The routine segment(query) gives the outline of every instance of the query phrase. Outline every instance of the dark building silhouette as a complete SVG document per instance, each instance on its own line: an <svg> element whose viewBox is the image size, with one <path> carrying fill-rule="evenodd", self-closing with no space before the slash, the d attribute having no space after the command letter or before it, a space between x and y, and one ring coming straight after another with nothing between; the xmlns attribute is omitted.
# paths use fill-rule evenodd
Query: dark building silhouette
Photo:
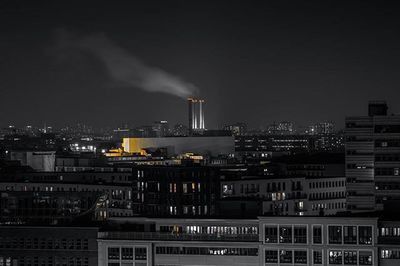
<svg viewBox="0 0 400 266"><path fill-rule="evenodd" d="M98 265L97 238L98 228L94 227L61 227L39 226L0 226L0 265L23 266L42 265L40 266L67 265L94 266Z"/></svg>
<svg viewBox="0 0 400 266"><path fill-rule="evenodd" d="M205 166L141 166L133 167L134 180L133 183L133 213L146 216L173 217L208 217L216 214L216 205L219 195L219 173L218 168Z"/></svg>

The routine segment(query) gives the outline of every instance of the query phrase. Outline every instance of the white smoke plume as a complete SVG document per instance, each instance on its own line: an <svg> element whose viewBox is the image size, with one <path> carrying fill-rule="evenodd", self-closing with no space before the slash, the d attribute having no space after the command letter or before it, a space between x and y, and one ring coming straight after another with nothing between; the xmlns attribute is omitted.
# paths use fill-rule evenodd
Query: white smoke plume
<svg viewBox="0 0 400 266"><path fill-rule="evenodd" d="M168 73L161 69L156 67L152 67L145 64L126 50L119 46L103 34L97 34L88 36L81 38L73 38L66 32L59 33L59 44L64 48L68 47L75 49L81 49L92 54L104 63L110 77L115 82L121 85L135 88L139 88L145 91L152 92L159 92L174 95L185 99L190 96L196 95L198 91L197 87L190 83L184 81L178 77Z"/></svg>

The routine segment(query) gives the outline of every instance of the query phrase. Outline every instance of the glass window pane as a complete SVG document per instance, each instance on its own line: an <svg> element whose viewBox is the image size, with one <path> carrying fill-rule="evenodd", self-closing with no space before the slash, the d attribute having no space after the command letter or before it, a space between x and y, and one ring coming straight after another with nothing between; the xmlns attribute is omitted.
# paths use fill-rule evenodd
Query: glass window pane
<svg viewBox="0 0 400 266"><path fill-rule="evenodd" d="M330 252L329 250L329 264L342 264L343 257L342 255L342 251L331 250Z"/></svg>
<svg viewBox="0 0 400 266"><path fill-rule="evenodd" d="M329 240L329 244L342 244L342 227L340 226L329 226L328 228Z"/></svg>
<svg viewBox="0 0 400 266"><path fill-rule="evenodd" d="M120 258L120 251L119 247L109 247L108 250L108 259L115 259L119 260Z"/></svg>
<svg viewBox="0 0 400 266"><path fill-rule="evenodd" d="M282 243L292 243L292 227L290 226L283 226L279 228L280 235L279 236L279 242Z"/></svg>
<svg viewBox="0 0 400 266"><path fill-rule="evenodd" d="M290 251L284 250L280 250L280 263L292 263L293 261L293 253L290 249Z"/></svg>
<svg viewBox="0 0 400 266"><path fill-rule="evenodd" d="M145 247L136 247L135 250L135 260L146 260L147 258L147 248Z"/></svg>
<svg viewBox="0 0 400 266"><path fill-rule="evenodd" d="M313 263L316 264L322 264L322 251L313 251Z"/></svg>
<svg viewBox="0 0 400 266"><path fill-rule="evenodd" d="M370 226L359 226L359 244L366 245L372 245L372 227Z"/></svg>
<svg viewBox="0 0 400 266"><path fill-rule="evenodd" d="M133 260L133 248L131 247L122 247L121 252L122 261L123 260Z"/></svg>
<svg viewBox="0 0 400 266"><path fill-rule="evenodd" d="M344 264L347 265L356 265L357 263L357 252L355 251L346 251L348 250L344 251Z"/></svg>
<svg viewBox="0 0 400 266"><path fill-rule="evenodd" d="M294 262L297 264L307 264L307 251L303 250L305 251L294 251Z"/></svg>
<svg viewBox="0 0 400 266"><path fill-rule="evenodd" d="M316 226L313 226L313 243L316 244L322 244L322 226L318 225L314 225Z"/></svg>
<svg viewBox="0 0 400 266"><path fill-rule="evenodd" d="M355 226L344 226L344 243L347 244L357 244L357 227Z"/></svg>
<svg viewBox="0 0 400 266"><path fill-rule="evenodd" d="M277 237L278 239L277 230L277 226L266 226L265 229L265 242L268 243L277 243Z"/></svg>
<svg viewBox="0 0 400 266"><path fill-rule="evenodd" d="M265 250L265 263L278 263L278 251L276 250Z"/></svg>
<svg viewBox="0 0 400 266"><path fill-rule="evenodd" d="M372 265L372 251L360 251L359 254L359 265ZM400 256L398 256L397 255L397 259L400 259ZM398 255L400 254L400 251L398 251Z"/></svg>
<svg viewBox="0 0 400 266"><path fill-rule="evenodd" d="M307 243L307 226L295 226L294 229L294 243Z"/></svg>

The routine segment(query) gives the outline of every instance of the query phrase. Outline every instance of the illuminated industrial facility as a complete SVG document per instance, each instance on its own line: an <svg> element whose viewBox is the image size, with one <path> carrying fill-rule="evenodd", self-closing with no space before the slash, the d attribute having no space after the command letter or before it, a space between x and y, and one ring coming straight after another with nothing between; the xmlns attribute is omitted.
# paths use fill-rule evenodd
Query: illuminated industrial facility
<svg viewBox="0 0 400 266"><path fill-rule="evenodd" d="M205 129L204 114L204 105L205 101L203 99L199 99L190 97L186 100L188 100L188 108L189 128L189 135L193 135L193 132L206 130Z"/></svg>

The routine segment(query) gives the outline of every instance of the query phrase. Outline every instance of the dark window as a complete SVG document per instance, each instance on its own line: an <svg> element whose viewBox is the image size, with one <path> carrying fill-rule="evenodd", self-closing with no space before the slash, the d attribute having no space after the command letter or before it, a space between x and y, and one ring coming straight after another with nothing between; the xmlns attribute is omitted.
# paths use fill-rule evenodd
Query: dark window
<svg viewBox="0 0 400 266"><path fill-rule="evenodd" d="M277 230L277 226L266 226L265 229L265 242L268 243L277 243L277 237L278 239Z"/></svg>
<svg viewBox="0 0 400 266"><path fill-rule="evenodd" d="M120 257L120 249L117 247L109 247L108 250L108 259L118 259L119 261Z"/></svg>
<svg viewBox="0 0 400 266"><path fill-rule="evenodd" d="M121 252L122 261L123 260L132 260L133 258L133 248L126 247L122 247Z"/></svg>
<svg viewBox="0 0 400 266"><path fill-rule="evenodd" d="M294 251L294 263L307 264L307 251Z"/></svg>
<svg viewBox="0 0 400 266"><path fill-rule="evenodd" d="M372 227L370 226L359 226L359 244L364 245L371 245L372 243Z"/></svg>
<svg viewBox="0 0 400 266"><path fill-rule="evenodd" d="M295 226L294 229L294 243L307 243L307 227L305 226Z"/></svg>
<svg viewBox="0 0 400 266"><path fill-rule="evenodd" d="M322 251L313 251L313 263L316 264L322 264Z"/></svg>
<svg viewBox="0 0 400 266"><path fill-rule="evenodd" d="M344 230L343 228L344 234L344 243L347 244L357 244L357 227L355 226L344 226Z"/></svg>
<svg viewBox="0 0 400 266"><path fill-rule="evenodd" d="M322 244L322 226L318 225L314 226L313 227L313 243L316 244Z"/></svg>
<svg viewBox="0 0 400 266"><path fill-rule="evenodd" d="M146 247L140 248L136 247L138 248L135 248L135 260L146 260L147 258L147 249Z"/></svg>
<svg viewBox="0 0 400 266"><path fill-rule="evenodd" d="M370 251L359 251L359 265L372 265L372 252Z"/></svg>
<svg viewBox="0 0 400 266"><path fill-rule="evenodd" d="M282 243L292 243L292 227L290 226L283 226L279 228L280 233L279 238L279 242Z"/></svg>
<svg viewBox="0 0 400 266"><path fill-rule="evenodd" d="M291 251L284 250L281 250L279 251L280 255L280 263L290 263L290 265L293 261L293 251L289 250Z"/></svg>
<svg viewBox="0 0 400 266"><path fill-rule="evenodd" d="M329 240L329 244L342 244L342 227L340 226L329 226L328 228Z"/></svg>
<svg viewBox="0 0 400 266"><path fill-rule="evenodd" d="M265 250L265 262L268 263L278 263L278 251L276 250Z"/></svg>

